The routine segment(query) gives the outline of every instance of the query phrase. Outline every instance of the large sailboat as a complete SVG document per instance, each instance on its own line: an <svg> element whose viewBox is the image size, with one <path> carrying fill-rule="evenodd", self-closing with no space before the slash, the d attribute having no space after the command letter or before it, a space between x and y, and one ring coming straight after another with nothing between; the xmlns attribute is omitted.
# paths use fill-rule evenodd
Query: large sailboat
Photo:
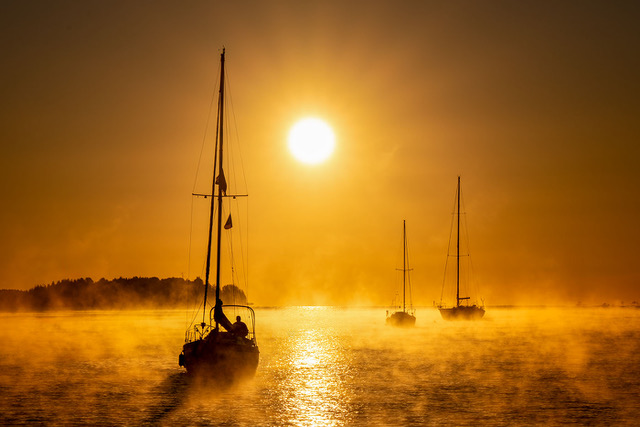
<svg viewBox="0 0 640 427"><path fill-rule="evenodd" d="M456 251L455 255L456 263L455 287L456 291L455 302L455 306L447 307L443 302L443 297L446 286L448 261L451 257L449 249L447 256L447 262L445 268L445 277L443 281L443 285L441 297L441 301L438 308L444 320L472 320L481 319L485 313L484 306L477 303L470 304L470 296L460 296L461 269L461 257L466 256L468 261L468 254L461 254L461 243L460 239L461 231L461 192L460 175L458 178L456 196L456 206L454 214L454 219L457 225L456 230ZM453 224L452 222L451 235L453 232ZM449 247L451 249L451 237Z"/></svg>
<svg viewBox="0 0 640 427"><path fill-rule="evenodd" d="M224 141L225 71L225 52L223 48L221 55L215 154L213 164L212 193L203 196L211 200L210 205L204 291L202 307L202 321L190 327L185 334L185 342L179 358L179 365L185 367L187 372L219 378L230 379L254 374L258 366L259 352L255 336L255 314L251 307L243 305L225 305L220 298L221 264L221 243L223 229L229 230L233 227L230 214L224 225L222 221L224 208L228 200L233 200L240 196L227 194L228 182L223 170ZM215 233L215 301L212 308L207 300L210 283L214 229ZM249 322L248 327L239 314L236 318L236 322L232 324L224 312L245 313L244 320Z"/></svg>
<svg viewBox="0 0 640 427"><path fill-rule="evenodd" d="M415 315L415 311L413 308L411 298L411 290L409 276L410 269L408 263L408 251L406 233L406 221L403 219L403 268L399 271L402 271L402 306L397 308L402 308L402 311L397 311L391 314L390 316L388 310L387 312L386 324L394 326L401 326L405 327L410 326L414 326L416 320ZM409 288L409 308L407 311L406 298L407 285Z"/></svg>

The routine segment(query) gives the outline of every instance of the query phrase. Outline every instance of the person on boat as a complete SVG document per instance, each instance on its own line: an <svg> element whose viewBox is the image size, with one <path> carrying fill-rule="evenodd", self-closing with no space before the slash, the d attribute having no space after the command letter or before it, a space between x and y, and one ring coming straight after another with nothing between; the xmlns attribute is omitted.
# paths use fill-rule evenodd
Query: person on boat
<svg viewBox="0 0 640 427"><path fill-rule="evenodd" d="M248 333L249 333L247 325L243 322L241 320L241 316L237 315L239 316L236 316L236 321L233 325L232 328L232 332L236 335L242 338L243 338L247 337Z"/></svg>

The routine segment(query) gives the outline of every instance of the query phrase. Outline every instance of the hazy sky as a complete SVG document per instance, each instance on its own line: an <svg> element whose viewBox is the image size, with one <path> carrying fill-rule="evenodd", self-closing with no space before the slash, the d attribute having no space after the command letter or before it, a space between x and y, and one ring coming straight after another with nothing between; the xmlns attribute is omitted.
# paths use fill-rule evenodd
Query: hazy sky
<svg viewBox="0 0 640 427"><path fill-rule="evenodd" d="M66 278L201 275L201 254L189 256L192 191L222 46L226 47L230 89L249 191L250 299L257 304L387 304L393 296L401 248L402 219L406 219L413 272L414 304L429 305L440 296L457 175L462 176L472 256L482 295L488 305L630 301L640 299L639 249L640 33L640 3L633 1L343 1L27 1L0 2L0 109L0 288L28 288ZM337 148L330 160L317 166L302 165L287 152L286 135L297 119L310 115L323 118L335 129Z"/></svg>

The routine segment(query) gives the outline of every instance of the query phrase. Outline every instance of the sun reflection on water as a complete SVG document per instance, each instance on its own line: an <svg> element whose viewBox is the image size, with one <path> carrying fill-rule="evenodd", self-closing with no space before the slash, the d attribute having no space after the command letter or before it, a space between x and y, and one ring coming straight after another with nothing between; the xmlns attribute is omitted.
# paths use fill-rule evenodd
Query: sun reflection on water
<svg viewBox="0 0 640 427"><path fill-rule="evenodd" d="M346 382L350 369L350 364L346 355L344 341L330 324L316 322L312 325L310 320L317 320L317 314L311 318L306 317L316 310L326 310L326 308L310 307L302 311L302 315L298 319L298 328L290 333L280 348L280 353L277 364L283 392L279 397L282 405L281 421L297 425L332 425L343 424L348 418L350 397L347 391Z"/></svg>

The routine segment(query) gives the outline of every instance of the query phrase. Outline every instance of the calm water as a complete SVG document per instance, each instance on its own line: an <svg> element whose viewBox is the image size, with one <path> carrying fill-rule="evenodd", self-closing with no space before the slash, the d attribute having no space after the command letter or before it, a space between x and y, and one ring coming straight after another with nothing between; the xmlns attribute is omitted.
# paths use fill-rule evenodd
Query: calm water
<svg viewBox="0 0 640 427"><path fill-rule="evenodd" d="M202 386L189 379L177 364L186 325L184 311L132 312L74 312L16 315L0 314L0 425L30 424L57 425L220 425L523 425L542 424L637 425L640 405L640 309L489 309L485 320L470 323L442 322L437 311L427 308L418 311L416 328L408 330L393 329L384 325L385 309L296 308L257 310L257 330L262 359L255 379L229 387Z"/></svg>

